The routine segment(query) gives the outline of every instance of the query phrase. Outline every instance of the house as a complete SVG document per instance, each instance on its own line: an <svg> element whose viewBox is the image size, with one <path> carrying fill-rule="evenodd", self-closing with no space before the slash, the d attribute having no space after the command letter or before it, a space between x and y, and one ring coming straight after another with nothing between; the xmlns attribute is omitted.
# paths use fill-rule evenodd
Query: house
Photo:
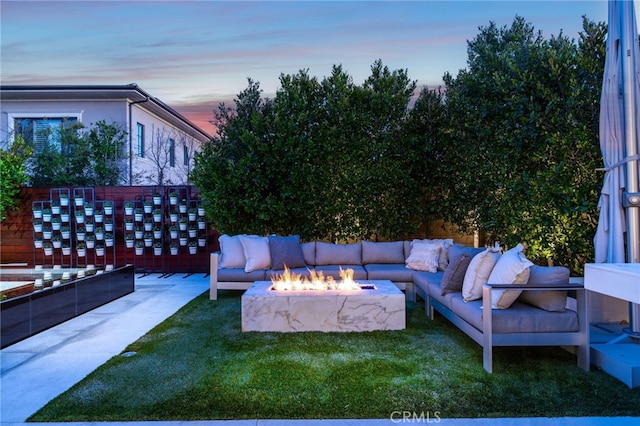
<svg viewBox="0 0 640 426"><path fill-rule="evenodd" d="M11 141L16 134L21 134L37 149L43 134L42 129L53 129L61 125L63 121L80 122L86 127L103 119L108 124L116 124L126 130L128 144L125 148L127 159L125 185L158 185L158 176L161 169L162 184L180 185L187 183L187 176L193 165L194 155L211 137L175 110L143 90L135 84L121 85L0 85L0 141Z"/></svg>

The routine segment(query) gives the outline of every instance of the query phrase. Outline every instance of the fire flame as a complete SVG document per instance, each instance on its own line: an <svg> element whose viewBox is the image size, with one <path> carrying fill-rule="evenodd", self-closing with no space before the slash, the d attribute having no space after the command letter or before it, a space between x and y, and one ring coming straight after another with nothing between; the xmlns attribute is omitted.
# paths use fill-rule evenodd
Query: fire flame
<svg viewBox="0 0 640 426"><path fill-rule="evenodd" d="M348 269L344 270L340 267L340 281L336 281L332 276L325 277L321 271L310 270L310 278L302 277L302 274L293 273L285 266L284 273L271 279L273 284L271 290L282 291L311 290L341 290L345 291L352 290L361 290L361 288L354 280L354 269Z"/></svg>

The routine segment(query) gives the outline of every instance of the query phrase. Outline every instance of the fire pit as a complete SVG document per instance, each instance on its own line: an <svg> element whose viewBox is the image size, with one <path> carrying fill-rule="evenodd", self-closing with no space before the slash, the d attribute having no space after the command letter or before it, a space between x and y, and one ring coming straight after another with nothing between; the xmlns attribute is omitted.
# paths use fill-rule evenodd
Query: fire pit
<svg viewBox="0 0 640 426"><path fill-rule="evenodd" d="M348 280L336 281L327 279L323 285L316 275L310 280L304 280L294 277L296 283L307 281L311 282L311 286L283 285L270 281L257 281L244 294L241 299L242 311L242 331L282 332L322 331L327 332L355 332L381 330L400 330L406 327L405 296L391 281L377 280L347 283Z"/></svg>

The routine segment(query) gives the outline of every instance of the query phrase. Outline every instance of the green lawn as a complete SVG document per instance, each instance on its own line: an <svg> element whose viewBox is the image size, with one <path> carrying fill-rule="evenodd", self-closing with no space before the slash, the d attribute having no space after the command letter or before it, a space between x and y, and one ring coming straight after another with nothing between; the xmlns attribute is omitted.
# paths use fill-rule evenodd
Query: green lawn
<svg viewBox="0 0 640 426"><path fill-rule="evenodd" d="M577 367L574 356L559 348L498 348L494 353L494 375L483 371L481 348L442 317L430 322L425 316L423 303L408 303L407 329L402 331L356 333L241 333L240 328L240 292L221 292L218 301L208 301L208 292L202 295L125 350L138 352L130 357L116 356L31 417L29 421L99 421L294 418L387 418L395 411L407 411L445 418L461 417L574 416L640 416L640 389L633 390L601 371L584 372Z"/></svg>

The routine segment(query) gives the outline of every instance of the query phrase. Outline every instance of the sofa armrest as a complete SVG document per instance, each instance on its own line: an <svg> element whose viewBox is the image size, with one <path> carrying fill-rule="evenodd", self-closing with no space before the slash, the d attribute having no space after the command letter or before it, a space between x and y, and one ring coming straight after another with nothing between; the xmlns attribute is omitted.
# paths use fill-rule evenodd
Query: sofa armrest
<svg viewBox="0 0 640 426"><path fill-rule="evenodd" d="M491 297L492 297L492 290L502 289L509 290L519 290L523 292L527 291L575 291L577 304L574 310L580 315L579 319L583 317L586 310L586 306L581 306L582 303L585 303L586 297L586 293L583 282L565 282L563 283L541 283L533 285L525 284L486 284L483 288L483 309L487 309L484 304L488 304L489 310L492 305ZM485 327L484 320L483 322L483 327Z"/></svg>
<svg viewBox="0 0 640 426"><path fill-rule="evenodd" d="M217 300L218 273L218 267L220 251L210 253L210 292L209 296L210 300Z"/></svg>
<svg viewBox="0 0 640 426"><path fill-rule="evenodd" d="M485 284L483 291L483 299L484 297L485 287L489 292L492 289L523 290L533 290L531 291L540 290L584 290L584 283L570 282L568 283L544 283L532 285L526 284Z"/></svg>
<svg viewBox="0 0 640 426"><path fill-rule="evenodd" d="M531 291L566 290L569 291L576 291L576 308L578 317L579 337L577 348L578 366L585 371L589 371L590 365L589 331L588 308L588 292L585 290L583 282L576 281L561 283L544 283L532 285L524 284L484 284L483 289L482 305L483 313L483 362L485 370L490 373L492 372L493 325L492 292L493 289L501 289Z"/></svg>

